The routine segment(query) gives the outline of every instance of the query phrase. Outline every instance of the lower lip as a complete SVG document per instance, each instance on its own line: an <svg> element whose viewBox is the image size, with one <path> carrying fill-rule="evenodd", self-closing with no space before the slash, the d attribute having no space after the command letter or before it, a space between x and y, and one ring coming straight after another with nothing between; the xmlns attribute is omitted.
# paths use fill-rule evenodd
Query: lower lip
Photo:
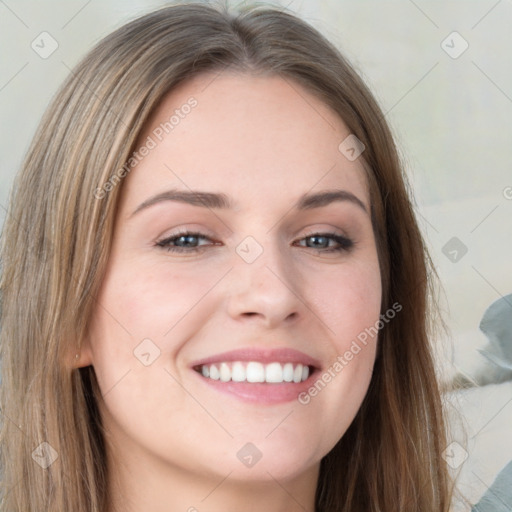
<svg viewBox="0 0 512 512"><path fill-rule="evenodd" d="M305 381L298 383L290 383L286 382L280 383L259 383L237 382L230 381L226 382L203 377L200 373L192 370L205 384L218 391L235 397L243 401L261 404L274 404L290 402L298 399L298 395L308 389L313 381L317 371L313 371Z"/></svg>

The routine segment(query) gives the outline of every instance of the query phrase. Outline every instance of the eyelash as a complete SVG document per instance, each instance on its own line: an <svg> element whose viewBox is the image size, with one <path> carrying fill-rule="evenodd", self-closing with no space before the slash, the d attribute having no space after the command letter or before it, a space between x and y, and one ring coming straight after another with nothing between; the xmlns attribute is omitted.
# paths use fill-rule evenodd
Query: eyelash
<svg viewBox="0 0 512 512"><path fill-rule="evenodd" d="M185 231L175 234L160 241L156 242L156 246L160 247L170 252L181 253L187 252L190 253L201 251L203 246L189 248L169 245L174 241L182 237L195 237L205 239L209 239L209 237L199 232ZM334 240L340 246L328 249L324 248L318 249L320 252L327 253L333 253L347 251L347 252L353 248L354 242L350 239L334 233L324 232L319 233L312 233L299 240L315 237L322 237ZM306 248L315 249L314 247L304 247Z"/></svg>

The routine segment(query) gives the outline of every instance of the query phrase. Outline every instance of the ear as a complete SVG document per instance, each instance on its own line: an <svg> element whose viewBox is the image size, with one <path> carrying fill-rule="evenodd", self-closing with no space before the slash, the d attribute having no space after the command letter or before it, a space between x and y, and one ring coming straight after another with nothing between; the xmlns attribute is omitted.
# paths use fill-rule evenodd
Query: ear
<svg viewBox="0 0 512 512"><path fill-rule="evenodd" d="M84 338L80 344L76 343L72 344L68 352L69 363L72 369L75 369L92 365L93 361L91 346L88 334L84 336Z"/></svg>

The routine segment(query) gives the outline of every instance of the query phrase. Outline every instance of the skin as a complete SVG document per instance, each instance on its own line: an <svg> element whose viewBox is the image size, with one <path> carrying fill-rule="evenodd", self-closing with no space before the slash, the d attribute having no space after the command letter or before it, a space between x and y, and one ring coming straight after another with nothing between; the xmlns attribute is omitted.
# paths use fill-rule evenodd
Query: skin
<svg viewBox="0 0 512 512"><path fill-rule="evenodd" d="M375 359L376 339L369 343L305 406L296 400L275 404L250 403L211 388L189 368L192 361L242 347L295 348L319 360L324 371L346 352L359 333L380 319L381 285L377 251L370 216L369 192L361 160L349 161L337 148L350 132L341 119L324 104L300 86L282 78L225 73L221 75L201 75L173 90L156 110L140 140L142 146L155 129L193 96L198 104L124 179L110 258L79 365L94 365L103 397L99 404L107 437L111 510L167 512L171 510L313 511L320 459L332 449L351 423L367 391ZM133 213L142 202L172 188L226 193L237 205L232 209L211 209L173 201L163 201ZM302 194L342 188L359 198L367 210L350 201L336 201L320 208L298 211L291 208ZM199 252L172 253L155 244L184 228L205 234L208 238L193 241ZM334 239L322 240L317 250L308 235L325 232L340 234L354 241L352 249L328 253L325 249L339 246ZM264 251L249 265L235 250L248 235L254 238ZM134 349L146 338L160 351L160 356L147 367L134 355ZM249 441L262 453L262 458L250 468L241 463L236 453Z"/></svg>

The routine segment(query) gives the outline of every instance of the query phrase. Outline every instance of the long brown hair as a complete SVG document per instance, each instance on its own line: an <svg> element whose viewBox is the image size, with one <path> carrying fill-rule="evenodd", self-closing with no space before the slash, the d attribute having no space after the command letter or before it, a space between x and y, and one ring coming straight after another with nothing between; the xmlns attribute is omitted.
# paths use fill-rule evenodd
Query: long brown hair
<svg viewBox="0 0 512 512"><path fill-rule="evenodd" d="M97 404L101 397L92 367L74 370L70 361L84 337L109 254L121 182L100 197L96 192L125 165L147 120L167 92L198 73L235 69L246 73L278 75L309 90L331 107L365 146L364 159L369 180L373 224L378 247L383 287L382 313L397 302L403 310L380 331L377 356L370 388L354 421L339 443L322 459L315 510L325 512L443 512L449 509L449 480L441 454L446 445L443 417L429 339L429 277L431 266L415 217L394 142L383 114L365 84L339 52L314 29L291 14L270 7L245 9L235 12L202 3L187 3L163 8L125 25L101 41L73 70L48 109L35 136L15 185L3 233L1 294L2 421L1 446L2 512L52 511L105 512L108 505L104 439Z"/></svg>

